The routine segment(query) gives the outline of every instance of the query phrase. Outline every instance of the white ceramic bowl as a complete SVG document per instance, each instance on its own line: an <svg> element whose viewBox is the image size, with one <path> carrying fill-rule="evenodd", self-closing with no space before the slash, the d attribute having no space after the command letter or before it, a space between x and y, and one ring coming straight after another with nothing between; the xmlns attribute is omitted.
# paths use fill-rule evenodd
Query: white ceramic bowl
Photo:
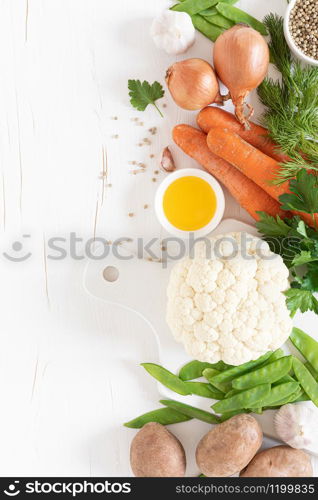
<svg viewBox="0 0 318 500"><path fill-rule="evenodd" d="M291 0L287 8L284 19L284 32L285 38L290 49L296 57L304 62L304 63L309 64L314 66L318 66L318 60L307 56L298 48L293 39L290 33L289 26L289 19L291 11L295 7L296 0Z"/></svg>
<svg viewBox="0 0 318 500"><path fill-rule="evenodd" d="M211 175L204 171L193 168L187 168L185 169L181 169L169 174L163 181L158 188L155 198L155 209L157 217L162 226L172 235L183 238L189 238L190 234L194 235L196 238L205 236L215 229L221 221L224 213L225 203L223 191L218 181ZM194 231L185 231L177 228L170 223L165 214L163 208L163 201L164 195L167 189L177 178L192 176L198 177L206 181L213 188L216 198L216 210L214 215L210 222L206 226Z"/></svg>

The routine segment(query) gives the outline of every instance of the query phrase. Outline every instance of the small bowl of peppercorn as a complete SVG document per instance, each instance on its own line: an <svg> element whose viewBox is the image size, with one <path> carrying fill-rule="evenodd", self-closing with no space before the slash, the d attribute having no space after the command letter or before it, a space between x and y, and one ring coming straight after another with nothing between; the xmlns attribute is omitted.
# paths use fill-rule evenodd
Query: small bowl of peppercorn
<svg viewBox="0 0 318 500"><path fill-rule="evenodd" d="M284 34L289 47L294 54L297 57L304 62L311 65L318 66L318 0L291 0L286 11L284 22Z"/></svg>

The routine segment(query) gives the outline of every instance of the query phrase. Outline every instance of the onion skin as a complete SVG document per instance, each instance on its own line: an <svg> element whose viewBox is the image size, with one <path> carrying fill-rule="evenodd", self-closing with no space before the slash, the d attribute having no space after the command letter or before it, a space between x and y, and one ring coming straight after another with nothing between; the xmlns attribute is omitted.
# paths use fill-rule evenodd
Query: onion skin
<svg viewBox="0 0 318 500"><path fill-rule="evenodd" d="M249 112L246 117L244 113L244 108L245 100L250 91L258 87L265 77L267 73L269 64L269 48L264 38L254 29L244 24L237 24L219 36L214 45L214 66L217 74L220 79L229 90L229 95L223 99L231 98L235 108L235 113L238 120L247 130L250 127L248 121L254 111L253 107L247 104Z"/></svg>
<svg viewBox="0 0 318 500"><path fill-rule="evenodd" d="M167 70L166 77L166 82L172 97L178 106L187 110L199 110L215 101L221 105L223 101L219 92L219 84L214 71L211 65L202 59L195 58L184 60L174 64Z"/></svg>

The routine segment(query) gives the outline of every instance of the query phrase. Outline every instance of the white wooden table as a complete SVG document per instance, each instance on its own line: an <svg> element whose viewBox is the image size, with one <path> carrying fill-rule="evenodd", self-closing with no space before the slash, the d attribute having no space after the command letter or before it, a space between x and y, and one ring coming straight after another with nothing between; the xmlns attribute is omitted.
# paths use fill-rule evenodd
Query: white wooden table
<svg viewBox="0 0 318 500"><path fill-rule="evenodd" d="M85 255L85 243L94 236L113 240L117 237L159 237L162 233L152 210L154 193L163 174L155 175L162 148L171 142L170 129L178 122L194 123L194 115L177 109L167 94L160 104L166 104L164 121L153 108L139 114L130 107L127 92L127 79L132 78L163 81L165 69L175 60L154 48L148 32L151 18L170 3L162 0L0 0L0 224L1 244L0 267L0 475L75 475L129 475L129 444L134 432L121 426L122 422L138 414L156 407L158 396L156 385L138 366L141 361L157 361L157 347L146 324L137 316L89 297L83 289L82 280L85 260L70 258L70 232L84 241L78 243L78 257ZM261 19L268 10L284 11L286 0L242 1L237 4ZM196 43L186 55L211 59L211 44L198 33ZM68 256L62 260L52 260L48 242L53 237L61 237ZM228 198L226 216L249 222L249 216ZM147 164L146 172L132 176L133 161ZM174 149L179 166L191 166L193 162ZM33 254L22 262L12 262L2 252L14 259ZM144 137L150 137L152 144L138 147ZM157 126L158 132L153 137L147 130ZM185 423L175 428L177 434ZM131 120L139 117L139 124Z"/></svg>

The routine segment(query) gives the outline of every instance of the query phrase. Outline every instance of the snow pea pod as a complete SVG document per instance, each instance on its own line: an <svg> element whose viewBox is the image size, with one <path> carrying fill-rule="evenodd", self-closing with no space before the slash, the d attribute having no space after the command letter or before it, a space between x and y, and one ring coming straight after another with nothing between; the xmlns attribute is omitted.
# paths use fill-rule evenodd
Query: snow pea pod
<svg viewBox="0 0 318 500"><path fill-rule="evenodd" d="M213 387L216 387L216 389L224 393L227 393L230 389L231 391L231 384L228 382L220 382L212 383L212 382L218 374L216 376L215 371L215 370L207 368L203 372L203 376L211 383Z"/></svg>
<svg viewBox="0 0 318 500"><path fill-rule="evenodd" d="M218 3L218 0L184 0L183 2L175 5L170 9L172 10L181 12L185 12L191 16L211 7L212 7Z"/></svg>
<svg viewBox="0 0 318 500"><path fill-rule="evenodd" d="M280 401L290 397L290 396L296 392L299 387L299 383L294 381L295 382L289 382L281 384L271 388L271 390L267 398L262 401L262 406L265 407L270 406L274 406L280 402Z"/></svg>
<svg viewBox="0 0 318 500"><path fill-rule="evenodd" d="M205 36L212 41L215 42L217 38L221 35L224 30L223 29L212 24L205 20L201 15L197 14L191 16L193 26Z"/></svg>
<svg viewBox="0 0 318 500"><path fill-rule="evenodd" d="M200 12L200 15L204 16L208 16L213 15L218 13L216 7L211 7L205 10ZM223 3L225 3L231 5L235 4L239 0L223 0L222 4ZM185 0L181 0L183 1Z"/></svg>
<svg viewBox="0 0 318 500"><path fill-rule="evenodd" d="M241 365L235 366L228 369L217 375L210 380L210 383L213 385L220 382L230 382L235 378L249 371L265 362L274 352L270 351L265 354L256 360L250 361Z"/></svg>
<svg viewBox="0 0 318 500"><path fill-rule="evenodd" d="M293 358L293 368L297 379L307 395L308 395L313 403L318 407L318 384L314 378L305 366L297 358Z"/></svg>
<svg viewBox="0 0 318 500"><path fill-rule="evenodd" d="M156 410L148 412L124 424L127 428L134 428L138 429L143 427L147 423L152 422L156 422L165 425L173 424L187 421L192 419L190 417L171 408L161 408Z"/></svg>
<svg viewBox="0 0 318 500"><path fill-rule="evenodd" d="M241 390L245 389L266 383L271 383L275 382L288 373L292 367L292 356L286 356L266 365L261 367L253 371L239 377L233 380L232 383L233 388Z"/></svg>
<svg viewBox="0 0 318 500"><path fill-rule="evenodd" d="M277 381L272 384L273 387L275 387L275 386L289 382L295 382L295 379L290 375L285 375Z"/></svg>
<svg viewBox="0 0 318 500"><path fill-rule="evenodd" d="M212 405L212 409L217 413L221 413L238 410L245 408L253 408L257 407L260 402L264 399L268 397L271 387L269 383L260 385L239 393L235 395L230 398L222 400Z"/></svg>
<svg viewBox="0 0 318 500"><path fill-rule="evenodd" d="M306 361L305 366L310 372L316 381L318 381L318 373L312 366L308 361L307 363Z"/></svg>
<svg viewBox="0 0 318 500"><path fill-rule="evenodd" d="M216 371L216 374L218 374L220 370L216 368L216 364L211 364L206 362L202 362L194 360L188 363L181 368L179 372L179 378L184 381L196 379L202 376L203 370L207 369L208 368L212 369Z"/></svg>
<svg viewBox="0 0 318 500"><path fill-rule="evenodd" d="M268 35L266 28L264 24L245 12L238 8L231 5L228 5L222 2L216 5L216 8L220 14L229 19L232 20L235 24L240 23L245 23L253 28L263 35Z"/></svg>
<svg viewBox="0 0 318 500"><path fill-rule="evenodd" d="M314 369L318 372L318 342L316 341L310 336L298 328L294 327L291 332L290 339L294 345L307 361L311 364Z"/></svg>
<svg viewBox="0 0 318 500"><path fill-rule="evenodd" d="M264 366L285 356L283 349L276 349L269 358L264 364Z"/></svg>
<svg viewBox="0 0 318 500"><path fill-rule="evenodd" d="M162 384L177 393L181 395L191 395L191 391L187 387L185 383L178 377L166 369L159 365L151 363L143 363L140 365L147 369L145 370Z"/></svg>
<svg viewBox="0 0 318 500"><path fill-rule="evenodd" d="M226 412L221 415L220 415L219 419L219 423L220 423L224 422L228 420L234 416L240 414L246 413L250 413L250 410L242 409L240 410L230 412Z"/></svg>
<svg viewBox="0 0 318 500"><path fill-rule="evenodd" d="M188 381L184 383L188 386L187 387L191 392L191 393L199 396L208 398L213 399L220 400L224 398L224 394L216 389L213 388L210 384L202 382L188 382Z"/></svg>
<svg viewBox="0 0 318 500"><path fill-rule="evenodd" d="M208 423L215 424L219 423L219 419L215 415L211 413L180 402L172 400L160 400L160 403L181 413L189 417L197 419Z"/></svg>
<svg viewBox="0 0 318 500"><path fill-rule="evenodd" d="M213 14L215 15L203 16L208 22L209 22L224 29L228 29L234 26L234 22L229 20L223 16L219 14Z"/></svg>

